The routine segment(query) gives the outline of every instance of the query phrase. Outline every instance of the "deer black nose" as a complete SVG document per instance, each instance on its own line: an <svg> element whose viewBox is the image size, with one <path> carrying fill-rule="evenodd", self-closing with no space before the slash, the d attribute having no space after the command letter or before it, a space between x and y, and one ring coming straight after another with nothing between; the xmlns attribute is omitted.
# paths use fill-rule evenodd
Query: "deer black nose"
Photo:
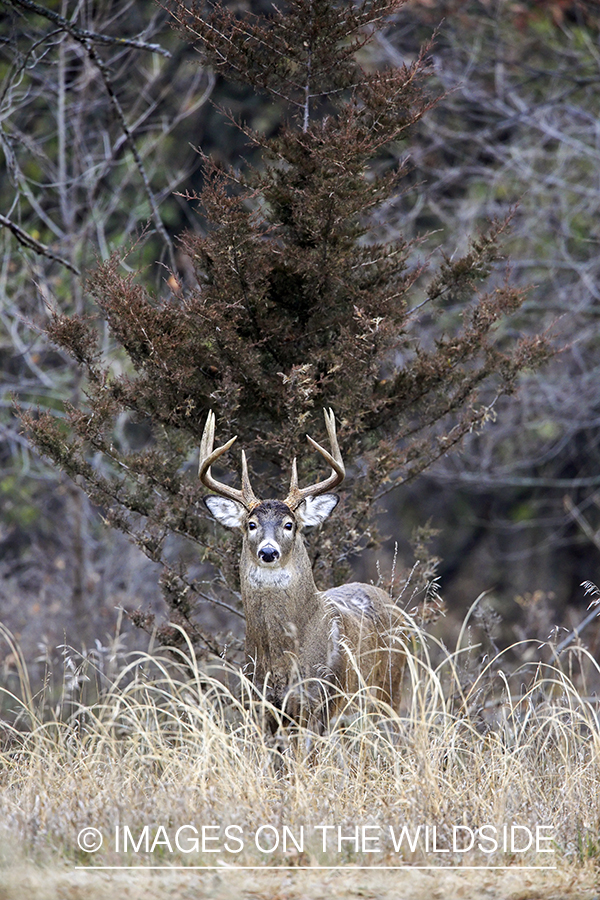
<svg viewBox="0 0 600 900"><path fill-rule="evenodd" d="M266 563L271 563L279 559L280 553L275 547L265 546L259 550L258 554L261 560Z"/></svg>

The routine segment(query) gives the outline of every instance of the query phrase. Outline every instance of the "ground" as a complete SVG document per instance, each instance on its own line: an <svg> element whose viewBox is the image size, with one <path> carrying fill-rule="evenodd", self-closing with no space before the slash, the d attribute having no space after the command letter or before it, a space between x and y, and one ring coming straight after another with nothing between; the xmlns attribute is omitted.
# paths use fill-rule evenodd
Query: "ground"
<svg viewBox="0 0 600 900"><path fill-rule="evenodd" d="M309 872L304 870L277 872L218 871L185 873L180 871L143 873L138 871L96 872L59 868L42 868L26 865L4 868L0 873L0 900L101 900L118 897L122 900L165 900L170 897L180 900L263 900L336 900L340 898L371 900L597 900L600 896L600 873L590 868L562 867L552 872L528 871L518 867L508 871L439 872L410 870L399 872L373 871L350 872L341 870Z"/></svg>

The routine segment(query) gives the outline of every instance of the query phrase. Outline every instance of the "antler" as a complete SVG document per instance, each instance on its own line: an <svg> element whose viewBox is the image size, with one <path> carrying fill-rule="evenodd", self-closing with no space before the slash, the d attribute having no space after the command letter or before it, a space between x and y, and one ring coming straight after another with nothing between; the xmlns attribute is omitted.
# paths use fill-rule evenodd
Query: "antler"
<svg viewBox="0 0 600 900"><path fill-rule="evenodd" d="M290 509L294 510L302 500L310 496L316 496L326 492L341 484L345 476L345 468L337 440L335 420L333 411L324 409L325 423L329 440L332 450L332 455L307 434L307 440L324 458L332 468L332 474L326 479L313 485L300 489L298 485L298 480L296 459L294 458L292 465L292 472L289 493L284 502Z"/></svg>
<svg viewBox="0 0 600 900"><path fill-rule="evenodd" d="M214 450L215 417L213 412L209 411L202 437L200 450L199 477L204 486L222 496L241 503L248 511L261 502L254 493L250 484L246 458L244 451L242 449L242 490L235 489L213 478L210 471L212 464L230 448L238 437L236 435L222 446Z"/></svg>

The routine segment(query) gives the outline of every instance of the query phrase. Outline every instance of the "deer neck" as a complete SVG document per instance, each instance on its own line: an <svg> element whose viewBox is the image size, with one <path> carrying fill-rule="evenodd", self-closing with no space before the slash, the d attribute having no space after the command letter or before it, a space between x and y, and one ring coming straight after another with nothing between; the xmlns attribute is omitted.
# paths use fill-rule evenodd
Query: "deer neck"
<svg viewBox="0 0 600 900"><path fill-rule="evenodd" d="M299 662L302 668L301 658L307 635L315 626L315 622L323 623L323 609L315 583L309 558L302 538L298 535L296 545L286 565L273 568L260 566L244 545L240 567L242 601L246 617L246 646L248 655L254 660L255 679L263 679L268 671L277 679L284 679L291 667Z"/></svg>
<svg viewBox="0 0 600 900"><path fill-rule="evenodd" d="M252 616L257 610L264 610L268 618L280 619L285 614L294 621L316 612L319 606L318 595L309 558L301 536L297 535L294 547L285 565L274 567L261 566L244 545L240 565L240 574L242 597L246 614Z"/></svg>

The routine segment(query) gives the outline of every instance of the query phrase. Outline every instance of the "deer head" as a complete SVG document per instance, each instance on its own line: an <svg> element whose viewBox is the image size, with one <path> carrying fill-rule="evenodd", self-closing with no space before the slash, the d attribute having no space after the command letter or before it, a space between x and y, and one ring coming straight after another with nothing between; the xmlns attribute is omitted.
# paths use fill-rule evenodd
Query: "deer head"
<svg viewBox="0 0 600 900"><path fill-rule="evenodd" d="M265 566L281 566L285 564L293 547L296 533L304 527L319 524L324 521L337 505L339 497L328 492L340 484L345 476L345 469L337 439L334 416L332 410L324 410L325 420L332 454L307 435L308 442L328 461L332 471L328 478L307 487L299 488L296 458L292 461L292 471L289 492L283 501L261 501L255 494L250 483L245 453L242 449L242 489L236 489L214 479L210 470L214 462L231 448L238 436L232 438L219 448L213 450L215 420L213 412L209 412L201 444L199 474L201 482L218 495L205 498L205 502L212 515L226 527L241 529L259 564Z"/></svg>

